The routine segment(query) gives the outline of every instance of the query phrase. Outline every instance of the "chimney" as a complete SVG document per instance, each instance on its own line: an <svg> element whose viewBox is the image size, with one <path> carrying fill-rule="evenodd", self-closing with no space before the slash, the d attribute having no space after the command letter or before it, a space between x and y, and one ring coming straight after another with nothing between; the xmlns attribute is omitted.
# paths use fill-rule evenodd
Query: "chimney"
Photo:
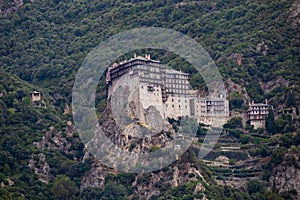
<svg viewBox="0 0 300 200"><path fill-rule="evenodd" d="M150 54L145 54L145 58L148 60L150 60L151 59Z"/></svg>
<svg viewBox="0 0 300 200"><path fill-rule="evenodd" d="M268 99L265 99L265 104L268 105Z"/></svg>
<svg viewBox="0 0 300 200"><path fill-rule="evenodd" d="M135 52L134 54L134 58L138 57L137 56Z"/></svg>

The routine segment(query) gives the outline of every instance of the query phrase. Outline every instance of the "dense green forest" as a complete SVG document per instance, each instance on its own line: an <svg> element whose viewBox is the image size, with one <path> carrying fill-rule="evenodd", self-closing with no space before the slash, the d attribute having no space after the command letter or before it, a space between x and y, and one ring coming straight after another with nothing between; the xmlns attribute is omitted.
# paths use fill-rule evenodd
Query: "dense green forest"
<svg viewBox="0 0 300 200"><path fill-rule="evenodd" d="M70 112L65 112L66 106L71 104L72 88L77 71L87 54L102 41L119 32L138 27L160 27L173 29L192 37L207 50L217 65L225 81L229 79L244 88L252 101L261 102L267 97L275 108L288 109L295 108L298 116L300 85L300 46L299 11L293 6L296 0L242 0L187 1L177 0L135 0L116 1L78 0L74 1L68 0L33 1L23 0L23 5L0 17L0 156L0 199L141 199L134 183L137 174L112 173L107 176L103 187L80 190L82 178L91 168L94 162L91 158L83 159L86 153L77 133L72 128L72 117ZM161 193L151 199L202 199L204 196L209 199L293 199L299 190L278 194L278 191L267 188L266 182L270 179L272 168L283 162L299 167L292 155L299 155L300 146L299 118L294 118L290 115L275 112L275 116L268 115L266 130L255 130L249 125L243 126L240 118L233 118L224 127L231 137L239 141L244 149L248 149L251 156L259 156L267 161L262 168L264 184L255 180L249 181L245 189L240 190L227 186L217 185L213 175L223 180L226 170L222 174L215 169L209 168L195 156L191 148L182 159L182 169L186 162L194 163L196 168L201 172L207 181L195 180L186 182L172 188L167 185L159 186ZM185 61L166 52L159 54L153 51L153 57L177 69L192 73L191 83L194 88L203 87L201 76ZM238 112L243 112L247 109L246 100L237 92L229 93L230 107ZM30 93L35 90L40 91L43 95L44 108L31 102ZM105 87L102 83L98 90L98 109L102 110L105 103ZM44 171L48 168L46 162L49 166L48 179L41 181L35 169ZM8 10L12 5L13 0L3 0L1 4L1 10ZM267 93L265 85L279 80L283 80ZM194 189L199 182L206 188L203 192L195 193ZM199 142L201 135L206 133L204 128L198 130ZM138 179L147 182L149 173ZM42 141L48 141L47 145L40 147ZM237 162L237 158L230 160L231 164ZM35 163L30 168L30 162Z"/></svg>
<svg viewBox="0 0 300 200"><path fill-rule="evenodd" d="M261 101L265 95L258 81L266 82L280 76L290 81L291 85L295 85L298 93L299 70L299 26L293 26L289 11L294 1L277 1L198 1L187 2L175 1L63 1L37 1L33 3L26 3L15 12L1 19L1 67L10 72L16 74L24 80L41 85L53 94L70 100L72 82L86 54L100 42L118 32L144 26L149 26L169 28L183 33L197 40L210 54L217 63L225 79L230 76L233 81L246 87L250 96L257 101ZM242 55L242 63L239 67L235 61L234 54ZM256 51L257 45L264 42L260 51Z"/></svg>

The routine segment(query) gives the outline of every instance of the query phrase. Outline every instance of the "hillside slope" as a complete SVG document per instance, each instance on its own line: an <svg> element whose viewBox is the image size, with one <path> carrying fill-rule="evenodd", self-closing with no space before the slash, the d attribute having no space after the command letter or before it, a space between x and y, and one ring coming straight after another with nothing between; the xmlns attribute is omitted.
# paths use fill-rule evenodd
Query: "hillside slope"
<svg viewBox="0 0 300 200"><path fill-rule="evenodd" d="M124 174L102 166L93 160L85 150L73 125L70 110L72 88L76 74L85 57L97 44L115 34L128 29L148 26L168 28L187 34L201 44L210 54L216 63L223 77L228 91L232 109L239 113L245 112L247 102L251 100L261 102L266 98L281 113L290 108L297 110L300 104L300 8L300 4L295 0L275 0L257 1L244 0L184 1L178 0L128 1L66 0L36 1L1 0L0 22L0 152L1 156L0 167L0 199L111 199L112 197L138 199L147 197L154 199L188 199L192 198L239 199L263 198L268 199L283 199L276 194L260 189L264 186L254 181L248 188L239 190L226 186L215 185L215 175L224 182L220 172L225 171L231 176L232 170L209 168L195 157L191 148L179 162L150 174ZM293 185L281 184L278 180L287 180L290 174L284 170L285 166L299 174L299 112L296 116L276 114L279 134L273 137L247 126L228 123L229 141L242 148L251 155L261 161L262 171L266 185L269 178L275 192L282 192L281 196L286 199L297 196L298 179L293 179ZM150 51L154 58L168 64L176 69L192 72L191 83L194 87L204 87L200 77L190 65L167 52L161 54ZM42 92L46 107L38 107L30 101L29 94L35 90ZM100 114L105 104L105 86L100 84L97 97ZM219 153L218 146L213 151ZM240 160L230 159L233 163ZM283 171L285 176L280 176Z"/></svg>
<svg viewBox="0 0 300 200"><path fill-rule="evenodd" d="M70 101L71 88L75 75L87 53L100 42L118 32L132 28L144 26L151 26L169 28L179 31L197 40L211 55L218 65L225 79L229 77L235 82L245 87L252 99L259 101L264 99L263 83L280 78L287 80L289 85L295 85L298 94L299 92L299 39L299 11L296 1L220 1L158 1L118 2L104 1L65 1L37 1L26 3L16 11L7 16L2 16L0 24L1 32L0 66L29 82L40 84L50 89L56 97L63 97Z"/></svg>

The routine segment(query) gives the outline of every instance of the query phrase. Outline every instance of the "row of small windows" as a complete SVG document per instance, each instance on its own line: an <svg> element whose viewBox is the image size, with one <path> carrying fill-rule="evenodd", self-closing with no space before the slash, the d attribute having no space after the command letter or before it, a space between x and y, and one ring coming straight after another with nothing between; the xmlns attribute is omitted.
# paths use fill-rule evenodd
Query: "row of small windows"
<svg viewBox="0 0 300 200"><path fill-rule="evenodd" d="M129 70L120 70L122 71L118 71L114 73L111 73L111 77L114 78L119 76L122 75L128 71Z"/></svg>
<svg viewBox="0 0 300 200"><path fill-rule="evenodd" d="M171 101L174 102L174 98L172 98ZM178 99L178 102L180 102L180 99ZM187 100L185 100L185 103L187 103Z"/></svg>
<svg viewBox="0 0 300 200"><path fill-rule="evenodd" d="M168 74L167 72L166 77L169 78L183 79L188 79L188 75L184 75L174 74Z"/></svg>
<svg viewBox="0 0 300 200"><path fill-rule="evenodd" d="M250 120L251 119L265 119L265 117L261 116L251 116Z"/></svg>
<svg viewBox="0 0 300 200"><path fill-rule="evenodd" d="M169 83L174 83L185 84L189 84L188 80L182 80L178 79L180 80L176 79L166 79L166 82Z"/></svg>
<svg viewBox="0 0 300 200"><path fill-rule="evenodd" d="M173 109L175 107L173 103L172 106ZM187 104L186 106L185 104L185 108L188 108ZM181 108L181 105L179 105L178 108ZM166 104L166 107L168 107L168 104Z"/></svg>
<svg viewBox="0 0 300 200"><path fill-rule="evenodd" d="M268 114L268 111L264 110L266 111L263 110L259 110L261 111L250 111L250 114Z"/></svg>
<svg viewBox="0 0 300 200"><path fill-rule="evenodd" d="M160 72L160 68L154 66L154 67L142 65L140 65L136 66L137 69L150 70L148 71L155 72Z"/></svg>
<svg viewBox="0 0 300 200"><path fill-rule="evenodd" d="M251 108L254 110L268 110L269 109L268 106L261 106L259 107L255 106Z"/></svg>
<svg viewBox="0 0 300 200"><path fill-rule="evenodd" d="M207 101L207 104L210 105L224 105L224 101Z"/></svg>
<svg viewBox="0 0 300 200"><path fill-rule="evenodd" d="M160 79L160 76L158 75L152 74L148 74L144 73L146 74L141 73L140 76L146 78L159 79Z"/></svg>
<svg viewBox="0 0 300 200"><path fill-rule="evenodd" d="M189 85L185 85L173 84L166 84L166 87L171 88L178 88L189 89Z"/></svg>
<svg viewBox="0 0 300 200"><path fill-rule="evenodd" d="M166 92L171 93L186 93L186 91L184 90L170 89L166 89Z"/></svg>

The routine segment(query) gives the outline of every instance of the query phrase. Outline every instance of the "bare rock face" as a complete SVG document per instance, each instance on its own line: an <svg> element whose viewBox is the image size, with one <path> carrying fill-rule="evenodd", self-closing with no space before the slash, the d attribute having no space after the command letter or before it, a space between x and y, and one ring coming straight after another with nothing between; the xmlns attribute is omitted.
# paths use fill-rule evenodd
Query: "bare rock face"
<svg viewBox="0 0 300 200"><path fill-rule="evenodd" d="M72 143L68 142L71 140L69 140L71 137L74 142L73 134L75 133L75 128L72 122L68 121L67 124L67 128L64 130L57 130L53 127L50 127L49 129L42 138L41 140L33 143L38 149L42 151L45 150L61 150L68 154L71 153L75 153L75 150L71 150L71 147ZM74 157L74 160L78 159Z"/></svg>
<svg viewBox="0 0 300 200"><path fill-rule="evenodd" d="M0 6L1 10L0 11L0 15L5 16L9 15L11 12L15 11L24 4L23 1L24 0L15 0L11 1L5 0L0 0Z"/></svg>
<svg viewBox="0 0 300 200"><path fill-rule="evenodd" d="M298 165L296 164L292 164L286 161L285 161L273 169L273 176L270 177L270 183L273 189L277 190L279 193L286 192L296 191L298 196L294 198L296 199L300 199L300 169ZM293 161L293 155L287 155L284 157L289 156Z"/></svg>
<svg viewBox="0 0 300 200"><path fill-rule="evenodd" d="M149 108L145 110L145 117L146 125L147 123L150 127L154 127L158 130L161 129L161 131L164 126L163 120L164 122L164 120L157 109L153 106L150 106Z"/></svg>
<svg viewBox="0 0 300 200"><path fill-rule="evenodd" d="M150 151L153 148L159 148L163 147L175 137L175 132L170 124L163 118L158 110L153 105L141 111L137 109L141 109L134 101L130 101L129 97L130 93L130 88L125 86L116 88L115 95L110 96L107 101L107 105L101 116L99 123L105 136L110 139L112 143L122 149L139 154ZM97 145L93 143L97 142L99 138L96 133L89 143L90 146ZM142 120L138 118L138 112L143 112L144 119Z"/></svg>
<svg viewBox="0 0 300 200"><path fill-rule="evenodd" d="M74 132L75 132L75 129L71 122L67 122L68 126L64 132L56 130L55 129L54 127L50 127L49 129L42 138L41 140L33 143L40 151L47 150L61 150L69 154L70 153L74 152L76 150L70 150L71 145L72 145L67 139L67 137L72 137ZM39 180L43 182L48 184L51 178L50 167L46 159L46 156L42 153L36 155L32 155L28 165L34 172L39 178ZM78 159L75 157L74 155L74 159Z"/></svg>
<svg viewBox="0 0 300 200"><path fill-rule="evenodd" d="M170 148L173 143L173 139L175 136L175 132L170 124L165 119L164 121L155 107L150 107L145 110L145 122L141 122L132 115L136 106L131 103L123 104L124 101L128 102L126 95L124 95L119 97L118 101L114 101L114 105L110 103L111 99L108 99L108 103L106 108L102 114L99 121L100 127L87 142L86 145L87 149L100 160L110 167L120 169L126 171L139 168L142 165L149 167L158 166L162 161L161 157L154 161L146 161L146 163L141 163L143 159L142 155L151 155L147 153L156 151L166 146ZM164 158L166 159L172 159L175 155Z"/></svg>
<svg viewBox="0 0 300 200"><path fill-rule="evenodd" d="M159 171L160 172L148 174L139 175L137 181L137 189L136 193L142 196L147 199L149 199L153 196L159 195L161 192L161 188L177 187L181 184L186 183L190 181L196 181L200 180L208 184L204 178L199 170L191 163L184 163L186 164L181 164L172 167L168 167L168 169ZM194 193L200 193L205 191L206 189L199 181L194 189Z"/></svg>
<svg viewBox="0 0 300 200"><path fill-rule="evenodd" d="M168 190L172 187L177 187L181 185L192 181L198 183L193 187L195 187L193 193L195 194L200 193L204 193L206 189L202 183L209 185L210 183L206 181L203 175L203 171L201 171L189 156L185 154L182 160L179 160L169 166L159 170L152 172L135 174L135 179L133 179L131 184L134 188L134 194L138 196L142 199L149 199L152 197L160 195L164 191ZM100 164L100 162L96 162L98 163L93 164L89 172L86 173L82 179L80 188L82 192L85 188L101 188L105 187L105 182L108 175L111 174L117 175L119 172L106 167L106 166ZM187 159L191 160L193 162L189 162Z"/></svg>
<svg viewBox="0 0 300 200"><path fill-rule="evenodd" d="M60 131L54 130L53 126L52 129L50 126L50 130L46 132L41 141L37 142L34 142L35 146L40 150L49 149L55 150L58 149L67 151L67 150L71 144L68 143L66 139L62 134Z"/></svg>
<svg viewBox="0 0 300 200"><path fill-rule="evenodd" d="M243 57L243 55L239 53L235 53L231 54L228 58L228 60L232 60L232 61L236 62L236 63L239 67L242 63Z"/></svg>
<svg viewBox="0 0 300 200"><path fill-rule="evenodd" d="M285 78L278 76L280 77L276 77L276 79L274 79L265 83L261 82L260 83L261 86L264 91L265 94L267 94L274 90L275 89L281 86L287 86L288 88L289 83L290 82L284 79Z"/></svg>
<svg viewBox="0 0 300 200"><path fill-rule="evenodd" d="M90 171L82 178L80 189L81 191L86 188L103 188L105 184L105 177L110 173L116 173L115 171L111 170L106 167L102 166L99 162L96 162L92 167Z"/></svg>
<svg viewBox="0 0 300 200"><path fill-rule="evenodd" d="M245 102L249 102L250 100L250 98L246 90L246 88L241 86L241 85L234 83L231 79L227 79L224 83L225 83L225 86L229 94L233 92L237 92L241 94Z"/></svg>
<svg viewBox="0 0 300 200"><path fill-rule="evenodd" d="M295 2L291 7L289 10L289 19L291 19L291 21L292 23L291 22L292 27L295 27L295 29L300 22L300 2Z"/></svg>
<svg viewBox="0 0 300 200"><path fill-rule="evenodd" d="M50 165L47 163L45 155L42 153L41 153L37 155L32 155L32 157L29 161L29 162L28 166L32 169L33 169L35 174L38 176L40 181L48 184L51 178L50 169Z"/></svg>

